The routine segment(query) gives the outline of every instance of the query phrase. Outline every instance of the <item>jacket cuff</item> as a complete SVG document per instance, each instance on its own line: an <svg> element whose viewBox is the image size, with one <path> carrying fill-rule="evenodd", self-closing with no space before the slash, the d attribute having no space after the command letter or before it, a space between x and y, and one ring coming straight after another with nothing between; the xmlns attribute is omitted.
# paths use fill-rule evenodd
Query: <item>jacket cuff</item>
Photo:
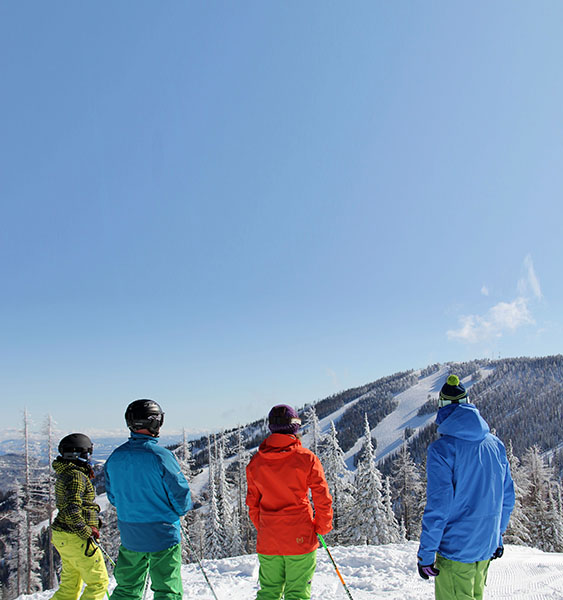
<svg viewBox="0 0 563 600"><path fill-rule="evenodd" d="M430 552L419 549L417 554L418 562L422 565L431 565L435 564L436 556L435 552Z"/></svg>

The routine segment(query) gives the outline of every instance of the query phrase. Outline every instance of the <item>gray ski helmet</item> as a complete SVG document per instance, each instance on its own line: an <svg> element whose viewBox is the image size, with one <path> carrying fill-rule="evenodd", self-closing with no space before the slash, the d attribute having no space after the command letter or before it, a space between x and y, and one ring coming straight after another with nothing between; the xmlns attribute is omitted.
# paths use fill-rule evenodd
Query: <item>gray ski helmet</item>
<svg viewBox="0 0 563 600"><path fill-rule="evenodd" d="M59 443L58 450L61 456L66 459L87 459L93 452L93 443L87 435L80 433L72 433L61 439Z"/></svg>
<svg viewBox="0 0 563 600"><path fill-rule="evenodd" d="M157 436L164 421L164 413L158 403L149 399L139 399L129 404L126 410L125 417L126 423L131 431L137 431L141 429L147 429L152 435Z"/></svg>

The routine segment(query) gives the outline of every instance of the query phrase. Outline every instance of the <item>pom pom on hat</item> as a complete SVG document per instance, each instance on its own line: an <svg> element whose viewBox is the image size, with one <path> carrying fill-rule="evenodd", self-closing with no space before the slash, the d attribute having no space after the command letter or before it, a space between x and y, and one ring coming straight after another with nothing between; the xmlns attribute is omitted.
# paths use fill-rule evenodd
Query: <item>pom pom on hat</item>
<svg viewBox="0 0 563 600"><path fill-rule="evenodd" d="M448 376L445 384L441 388L439 396L439 406L442 407L451 404L464 403L468 403L467 392L464 386L460 381L458 376L452 374Z"/></svg>

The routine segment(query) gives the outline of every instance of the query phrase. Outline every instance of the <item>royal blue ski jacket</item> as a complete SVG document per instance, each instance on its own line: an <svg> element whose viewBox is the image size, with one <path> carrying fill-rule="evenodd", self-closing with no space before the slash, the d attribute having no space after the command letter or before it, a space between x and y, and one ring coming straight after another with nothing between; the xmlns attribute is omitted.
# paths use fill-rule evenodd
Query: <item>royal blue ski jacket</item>
<svg viewBox="0 0 563 600"><path fill-rule="evenodd" d="M427 500L422 522L422 530L418 555L419 562L424 565L434 564L436 553L451 560L468 563L489 559L502 541L502 536L507 526L514 503L514 488L504 445L498 438L490 433L489 427L473 404L448 405L441 409L446 416L437 429L441 437L429 446L427 454Z"/></svg>
<svg viewBox="0 0 563 600"><path fill-rule="evenodd" d="M172 547L181 541L180 519L191 507L191 496L188 484L174 455L167 449L158 446L158 439L148 435L132 432L129 440L114 450L104 465L108 501L116 507L122 544L127 550L139 552L156 552Z"/></svg>

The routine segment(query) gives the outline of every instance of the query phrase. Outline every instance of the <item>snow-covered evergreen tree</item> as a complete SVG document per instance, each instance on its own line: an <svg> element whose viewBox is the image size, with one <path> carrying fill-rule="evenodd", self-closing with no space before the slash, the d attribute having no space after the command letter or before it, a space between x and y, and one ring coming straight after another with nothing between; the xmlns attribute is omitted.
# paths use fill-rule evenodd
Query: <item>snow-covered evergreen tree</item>
<svg viewBox="0 0 563 600"><path fill-rule="evenodd" d="M380 538L383 544L390 543L397 543L405 541L407 540L401 536L401 529L395 517L393 509L393 502L390 478L385 476L383 488L383 503L385 510L384 516L385 517L380 528Z"/></svg>
<svg viewBox="0 0 563 600"><path fill-rule="evenodd" d="M525 490L528 488L528 480L524 471L521 466L520 460L514 455L512 442L510 439L506 446L507 456L514 484L515 498L515 503L514 508L511 514L508 526L503 538L506 544L524 545L526 546L533 545L531 540L528 518L524 511L523 507Z"/></svg>
<svg viewBox="0 0 563 600"><path fill-rule="evenodd" d="M346 542L344 532L346 528L346 519L352 505L354 493L353 477L346 464L343 451L340 446L335 425L331 421L331 429L324 439L320 449L319 457L323 466L326 478L333 501L333 530L325 536L327 540L335 544L342 544Z"/></svg>
<svg viewBox="0 0 563 600"><path fill-rule="evenodd" d="M206 543L206 523L204 515L200 509L188 511L187 520L187 534L188 540L186 544L186 560L189 562L195 562L204 558Z"/></svg>
<svg viewBox="0 0 563 600"><path fill-rule="evenodd" d="M305 423L304 423L307 434L309 437L309 448L314 454L319 455L319 447L322 437L319 420L314 406L312 406L305 412Z"/></svg>
<svg viewBox="0 0 563 600"><path fill-rule="evenodd" d="M41 589L39 560L40 556L40 549L37 542L37 537L34 531L34 517L38 512L35 502L36 498L34 494L39 493L42 497L45 491L42 487L37 485L34 479L33 467L31 461L29 435L29 416L27 410L24 410L23 423L24 451L24 479L22 489L21 505L24 515L23 537L22 541L25 547L24 578L25 578L24 587L25 593L30 594Z"/></svg>
<svg viewBox="0 0 563 600"><path fill-rule="evenodd" d="M47 453L48 457L47 472L45 479L45 483L47 488L47 505L49 526L47 532L48 539L47 550L47 565L48 571L47 580L48 588L52 590L55 586L56 578L54 559L53 547L51 539L51 527L55 510L54 481L54 474L51 468L52 463L56 455L55 450L54 430L53 432L54 423L51 415L48 415L45 424L44 430L47 442Z"/></svg>
<svg viewBox="0 0 563 600"><path fill-rule="evenodd" d="M425 491L421 475L408 450L407 444L403 443L392 465L391 481L396 512L399 519L405 528L407 540L416 540L420 537L422 513L424 509Z"/></svg>
<svg viewBox="0 0 563 600"><path fill-rule="evenodd" d="M225 456L225 435L221 435L216 449L217 463L217 490L218 512L223 531L223 556L230 556L239 555L243 553L240 531L238 511L233 501L233 497L232 484L228 481L227 474Z"/></svg>
<svg viewBox="0 0 563 600"><path fill-rule="evenodd" d="M353 505L350 511L345 534L348 543L357 544L377 545L387 543L384 530L386 519L386 513L382 495L382 482L381 475L375 464L375 456L367 414L365 416L362 456L358 464L354 480L356 492Z"/></svg>
<svg viewBox="0 0 563 600"><path fill-rule="evenodd" d="M250 521L246 504L246 494L247 490L246 469L250 459L250 454L246 448L243 427L237 428L236 445L236 480L235 489L236 501L242 546L243 552L248 553L254 552L255 544L255 531Z"/></svg>
<svg viewBox="0 0 563 600"><path fill-rule="evenodd" d="M551 481L547 489L547 500L546 498L547 509L545 517L546 525L547 538L550 544L549 552L559 552L563 551L563 516L560 509L561 485L555 481Z"/></svg>
<svg viewBox="0 0 563 600"><path fill-rule="evenodd" d="M208 435L208 453L209 457L208 472L208 485L209 503L206 526L205 554L207 558L224 558L223 526L219 513L219 506L218 495L215 477L216 462L213 457L211 439Z"/></svg>
<svg viewBox="0 0 563 600"><path fill-rule="evenodd" d="M183 430L182 440L178 447L173 451L179 464L182 472L187 481L190 482L193 477L193 470L194 462L187 437L185 427Z"/></svg>
<svg viewBox="0 0 563 600"><path fill-rule="evenodd" d="M563 550L560 533L563 529L563 524L561 523L562 515L554 509L554 502L551 487L553 476L551 469L545 465L538 446L532 446L526 453L521 463L527 478L527 486L524 491L523 508L529 523L529 532L534 546L546 551L559 551Z"/></svg>

